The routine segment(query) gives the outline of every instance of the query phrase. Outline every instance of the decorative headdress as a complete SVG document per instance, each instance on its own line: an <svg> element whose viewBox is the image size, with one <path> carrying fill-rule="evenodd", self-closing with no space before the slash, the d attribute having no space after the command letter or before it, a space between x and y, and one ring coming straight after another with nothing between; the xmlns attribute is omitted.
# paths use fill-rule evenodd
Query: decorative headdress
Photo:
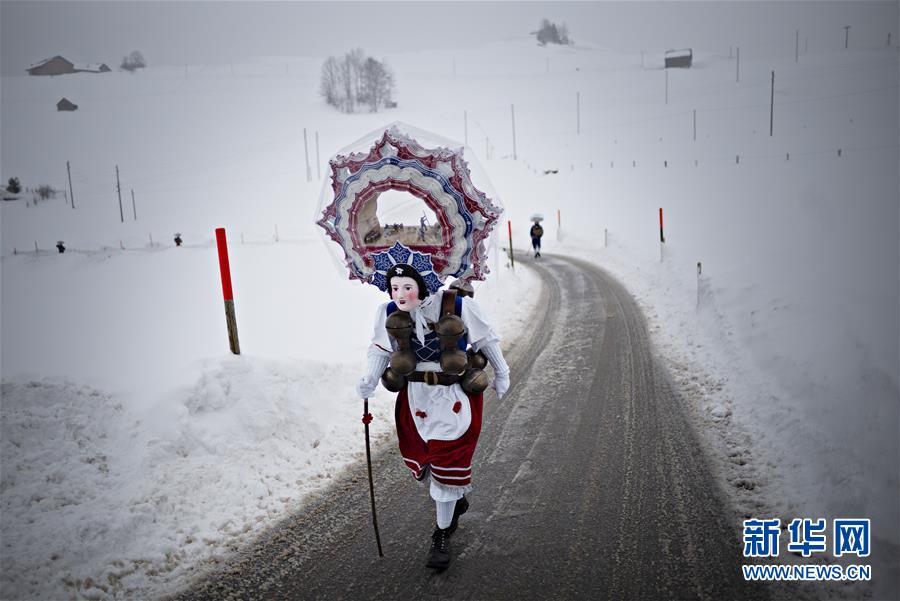
<svg viewBox="0 0 900 601"><path fill-rule="evenodd" d="M350 278L372 284L383 290L387 289L387 271L397 264L411 265L421 277L429 294L436 292L447 277L452 276L465 282L484 279L489 270L486 264L486 243L503 210L473 185L468 161L463 159L464 148L446 140L432 148L425 148L413 137L439 139L434 135L397 122L372 135L379 137L368 151L339 153L330 160L331 176L330 186L324 187L320 200L317 224L323 228L328 237L340 246ZM376 221L377 196L388 190L403 191L421 199L437 218L437 224L427 233L423 224L419 238L396 240L399 234ZM365 139L371 144L372 136Z"/></svg>

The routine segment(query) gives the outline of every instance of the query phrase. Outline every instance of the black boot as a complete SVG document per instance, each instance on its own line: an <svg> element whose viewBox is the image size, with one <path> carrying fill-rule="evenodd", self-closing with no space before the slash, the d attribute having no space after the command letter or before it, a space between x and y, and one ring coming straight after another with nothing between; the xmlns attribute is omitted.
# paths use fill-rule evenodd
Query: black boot
<svg viewBox="0 0 900 601"><path fill-rule="evenodd" d="M436 528L432 536L432 543L427 564L427 567L440 570L446 569L450 563L450 547L449 543L450 529L446 529Z"/></svg>
<svg viewBox="0 0 900 601"><path fill-rule="evenodd" d="M457 500L454 510L453 518L450 525L447 529L451 535L457 529L458 525L459 517L467 511L469 507L469 503L464 494L463 497Z"/></svg>

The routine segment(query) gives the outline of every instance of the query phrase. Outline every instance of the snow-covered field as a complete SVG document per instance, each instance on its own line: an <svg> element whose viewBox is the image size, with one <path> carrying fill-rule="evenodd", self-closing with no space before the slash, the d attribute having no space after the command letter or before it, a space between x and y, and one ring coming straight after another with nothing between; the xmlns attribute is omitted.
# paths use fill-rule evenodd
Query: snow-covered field
<svg viewBox="0 0 900 601"><path fill-rule="evenodd" d="M654 341L690 402L738 512L759 517L872 517L875 598L897 595L900 559L898 348L898 47L827 48L774 60L742 56L740 84L727 48L695 48L695 67L668 73L668 104L661 60L584 44L566 48L538 48L526 37L453 53L429 51L387 57L397 74L399 108L376 114L343 115L325 106L316 94L321 59L263 58L227 66L152 67L140 73L2 78L2 181L17 175L25 185L67 187L66 161L71 162L75 209L59 198L29 206L25 198L2 205L2 416L0 500L3 598L149 597L184 585L192 567L228 553L326 484L346 463L361 460L359 407L352 388L362 369L378 290L344 281L312 221L322 182L317 178L315 136L319 135L322 178L328 155L395 118L469 144L508 211L519 249L528 246L528 215L546 214L544 251L590 258L620 278L645 308ZM539 283L528 269L508 270L502 261L476 294L511 342L521 332ZM242 356L228 353L213 229L228 228ZM390 395L382 390L374 398L376 434L390 435ZM769 137L769 84L776 71L774 135ZM57 113L54 103L64 95L80 106L76 113ZM313 182L305 178L303 128L307 129ZM664 208L666 244L660 251L658 208ZM116 194L116 165L121 175L124 224ZM513 157L510 105L515 104L516 146ZM576 133L576 92L580 100L580 133ZM186 240L180 249L171 242L176 231Z"/></svg>

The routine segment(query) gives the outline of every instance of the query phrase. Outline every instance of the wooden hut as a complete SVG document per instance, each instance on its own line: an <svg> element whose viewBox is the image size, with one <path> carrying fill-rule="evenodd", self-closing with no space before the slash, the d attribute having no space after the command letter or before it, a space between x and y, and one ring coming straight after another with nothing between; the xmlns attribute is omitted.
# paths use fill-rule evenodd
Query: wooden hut
<svg viewBox="0 0 900 601"><path fill-rule="evenodd" d="M665 68L689 68L692 64L692 49L683 49L681 50L670 50L665 53Z"/></svg>
<svg viewBox="0 0 900 601"><path fill-rule="evenodd" d="M57 104L57 111L74 111L78 109L78 106L70 101L66 98L62 98Z"/></svg>

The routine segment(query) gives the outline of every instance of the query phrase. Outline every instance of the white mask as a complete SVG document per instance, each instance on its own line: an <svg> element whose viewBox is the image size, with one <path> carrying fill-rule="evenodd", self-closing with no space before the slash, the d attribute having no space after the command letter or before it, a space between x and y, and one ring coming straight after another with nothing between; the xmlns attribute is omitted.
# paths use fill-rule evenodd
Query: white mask
<svg viewBox="0 0 900 601"><path fill-rule="evenodd" d="M418 307L422 301L419 298L419 287L417 283L413 278L401 276L391 278L390 286L390 293L392 299L400 310L408 312Z"/></svg>

